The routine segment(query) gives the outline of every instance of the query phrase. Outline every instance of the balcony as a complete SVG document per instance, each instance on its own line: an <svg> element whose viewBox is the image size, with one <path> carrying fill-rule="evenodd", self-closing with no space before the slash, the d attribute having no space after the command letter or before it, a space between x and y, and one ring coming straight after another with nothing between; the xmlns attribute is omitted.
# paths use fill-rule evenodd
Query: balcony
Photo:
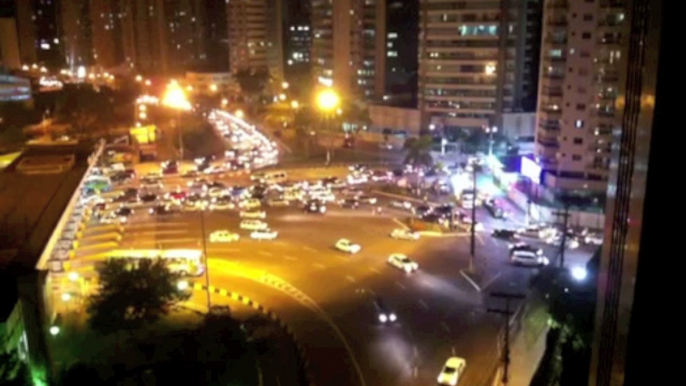
<svg viewBox="0 0 686 386"><path fill-rule="evenodd" d="M555 109L547 108L544 107L539 110L540 117L543 119L547 119L551 120L560 119L563 112L559 109Z"/></svg>
<svg viewBox="0 0 686 386"><path fill-rule="evenodd" d="M568 23L566 19L550 19L546 21L546 23L547 25L553 27L565 27L569 24Z"/></svg>
<svg viewBox="0 0 686 386"><path fill-rule="evenodd" d="M542 146L549 149L554 149L556 150L560 148L559 142L556 137L553 138L549 137L545 137L541 138L537 137L536 141L538 145Z"/></svg>
<svg viewBox="0 0 686 386"><path fill-rule="evenodd" d="M543 58L543 60L548 62L555 63L564 63L566 60L566 55L556 56L545 55Z"/></svg>
<svg viewBox="0 0 686 386"><path fill-rule="evenodd" d="M560 124L558 120L551 120L541 119L539 123L539 129L540 129L546 132L559 132L560 128Z"/></svg>
<svg viewBox="0 0 686 386"><path fill-rule="evenodd" d="M562 9L563 10L568 8L570 3L566 0L556 0L554 1L549 1L546 5L546 9L554 10L558 9Z"/></svg>
<svg viewBox="0 0 686 386"><path fill-rule="evenodd" d="M541 88L541 92L542 96L547 97L561 97L563 96L563 92L562 87L548 87L544 86ZM545 98L548 100L553 100L553 98ZM556 103L557 101L561 102L561 100L559 100L555 99Z"/></svg>

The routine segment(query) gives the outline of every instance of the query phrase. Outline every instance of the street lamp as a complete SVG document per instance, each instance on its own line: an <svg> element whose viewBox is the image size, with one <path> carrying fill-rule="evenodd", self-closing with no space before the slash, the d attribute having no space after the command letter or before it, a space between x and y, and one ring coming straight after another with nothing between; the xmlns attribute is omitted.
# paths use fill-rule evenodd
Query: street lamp
<svg viewBox="0 0 686 386"><path fill-rule="evenodd" d="M243 111L239 109L240 110L236 110L235 115L237 118L242 119L244 118L244 113Z"/></svg>
<svg viewBox="0 0 686 386"><path fill-rule="evenodd" d="M282 101L285 101L287 98L286 94L282 93L277 97Z"/></svg>
<svg viewBox="0 0 686 386"><path fill-rule="evenodd" d="M293 100L292 102L291 100L291 106L292 108L297 110L299 107L299 102L297 100Z"/></svg>
<svg viewBox="0 0 686 386"><path fill-rule="evenodd" d="M135 81L139 83L143 81L143 77L141 75L137 75L135 78Z"/></svg>
<svg viewBox="0 0 686 386"><path fill-rule="evenodd" d="M218 91L218 87L215 83L211 84L209 88L211 92L216 92Z"/></svg>
<svg viewBox="0 0 686 386"><path fill-rule="evenodd" d="M492 156L493 138L493 134L497 132L498 128L496 126L490 127L486 126L484 129L487 134L489 134L489 149L488 154L490 160Z"/></svg>
<svg viewBox="0 0 686 386"><path fill-rule="evenodd" d="M284 81L281 85L283 89L288 89L289 87L289 83Z"/></svg>
<svg viewBox="0 0 686 386"><path fill-rule="evenodd" d="M573 279L580 282L584 281L587 277L588 275L588 271L583 267L575 267L571 269L571 275Z"/></svg>
<svg viewBox="0 0 686 386"><path fill-rule="evenodd" d="M191 105L182 89L176 81L172 81L167 87L161 101L162 105L174 110L177 112L177 127L179 139L179 151L180 159L183 159L183 142L180 121L181 112L191 110Z"/></svg>
<svg viewBox="0 0 686 386"><path fill-rule="evenodd" d="M340 103L340 99L338 95L334 90L330 89L324 89L318 93L316 100L318 108L323 112L324 116L325 123L327 127L327 131L330 131L331 120L333 113L337 111ZM330 162L331 156L331 138L329 138L328 147L327 145L326 162L327 166Z"/></svg>

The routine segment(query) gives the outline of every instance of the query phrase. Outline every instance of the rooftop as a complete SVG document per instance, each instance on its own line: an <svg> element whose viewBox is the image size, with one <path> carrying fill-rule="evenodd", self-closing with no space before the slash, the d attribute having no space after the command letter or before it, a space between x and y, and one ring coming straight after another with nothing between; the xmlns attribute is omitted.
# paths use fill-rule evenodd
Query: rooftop
<svg viewBox="0 0 686 386"><path fill-rule="evenodd" d="M95 148L92 143L60 142L45 144L32 144L18 157L0 173L0 271L8 269L31 270L35 268L54 230L88 168L88 160Z"/></svg>

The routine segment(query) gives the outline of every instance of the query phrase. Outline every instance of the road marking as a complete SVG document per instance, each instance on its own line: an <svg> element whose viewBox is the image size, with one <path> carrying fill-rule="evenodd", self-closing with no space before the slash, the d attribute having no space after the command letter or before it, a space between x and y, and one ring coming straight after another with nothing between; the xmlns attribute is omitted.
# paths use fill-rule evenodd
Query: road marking
<svg viewBox="0 0 686 386"><path fill-rule="evenodd" d="M426 310L430 309L429 308L426 302L420 299L418 302L419 305Z"/></svg>
<svg viewBox="0 0 686 386"><path fill-rule="evenodd" d="M125 231L125 234L128 235L144 236L145 235L161 235L182 234L186 234L189 232L186 230L158 230L156 231L143 231L129 232Z"/></svg>
<svg viewBox="0 0 686 386"><path fill-rule="evenodd" d="M326 267L325 265L318 263L312 265L315 267L321 269L325 269Z"/></svg>
<svg viewBox="0 0 686 386"><path fill-rule="evenodd" d="M442 320L440 324L441 326L446 332L451 333L451 331L448 325L443 321Z"/></svg>
<svg viewBox="0 0 686 386"><path fill-rule="evenodd" d="M349 275L348 276L347 274L346 279L352 283L355 283L356 281L357 280L353 277Z"/></svg>
<svg viewBox="0 0 686 386"><path fill-rule="evenodd" d="M393 218L393 221L400 225L404 229L409 229L409 227L404 223L396 218Z"/></svg>
<svg viewBox="0 0 686 386"><path fill-rule="evenodd" d="M208 246L208 250L211 250L212 252L227 253L233 253L238 252L241 250L237 248L228 248L216 246Z"/></svg>
<svg viewBox="0 0 686 386"><path fill-rule="evenodd" d="M373 268L369 268L370 271L376 274L381 274L381 273L378 269L371 267Z"/></svg>
<svg viewBox="0 0 686 386"><path fill-rule="evenodd" d="M396 281L395 284L400 288L403 290L407 290L407 287L400 283L401 282Z"/></svg>
<svg viewBox="0 0 686 386"><path fill-rule="evenodd" d="M486 288L496 281L501 275L503 273L499 271L486 283L482 286L482 290Z"/></svg>
<svg viewBox="0 0 686 386"><path fill-rule="evenodd" d="M258 254L269 257L273 256L273 253L272 252L262 251L258 251Z"/></svg>
<svg viewBox="0 0 686 386"><path fill-rule="evenodd" d="M476 234L475 236L479 243L479 244L483 246L485 244L483 238L480 234Z"/></svg>
<svg viewBox="0 0 686 386"><path fill-rule="evenodd" d="M418 366L414 366L413 371L413 375L416 379L418 376Z"/></svg>
<svg viewBox="0 0 686 386"><path fill-rule="evenodd" d="M451 349L452 356L455 356L456 354L456 350L454 346L452 346Z"/></svg>
<svg viewBox="0 0 686 386"><path fill-rule="evenodd" d="M283 255L283 259L284 258L291 261L297 261L298 259L294 257L287 255Z"/></svg>
<svg viewBox="0 0 686 386"><path fill-rule="evenodd" d="M310 252L317 252L317 250L311 247L307 246L302 246L303 249Z"/></svg>

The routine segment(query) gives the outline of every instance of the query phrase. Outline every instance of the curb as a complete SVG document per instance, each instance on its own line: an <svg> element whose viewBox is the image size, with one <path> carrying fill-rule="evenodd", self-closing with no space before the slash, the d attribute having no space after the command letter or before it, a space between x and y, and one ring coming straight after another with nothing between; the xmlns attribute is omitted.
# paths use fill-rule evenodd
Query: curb
<svg viewBox="0 0 686 386"><path fill-rule="evenodd" d="M474 280L470 278L468 274L463 270L460 270L460 274L479 292L482 292L482 290Z"/></svg>
<svg viewBox="0 0 686 386"><path fill-rule="evenodd" d="M261 304L249 298L238 293L229 291L225 289L220 289L213 286L209 286L209 292L213 294L217 294L224 297L228 297L234 300L242 303L265 315L271 320L277 322L279 327L283 329L286 334L293 339L301 361L304 367L307 379L307 384L313 386L315 385L313 378L309 369L309 362L307 358L306 351L298 341L295 332L280 318L272 311L268 309ZM191 288L195 291L207 291L208 287L198 283L193 283ZM191 307L183 306L183 307L199 313L205 313Z"/></svg>

